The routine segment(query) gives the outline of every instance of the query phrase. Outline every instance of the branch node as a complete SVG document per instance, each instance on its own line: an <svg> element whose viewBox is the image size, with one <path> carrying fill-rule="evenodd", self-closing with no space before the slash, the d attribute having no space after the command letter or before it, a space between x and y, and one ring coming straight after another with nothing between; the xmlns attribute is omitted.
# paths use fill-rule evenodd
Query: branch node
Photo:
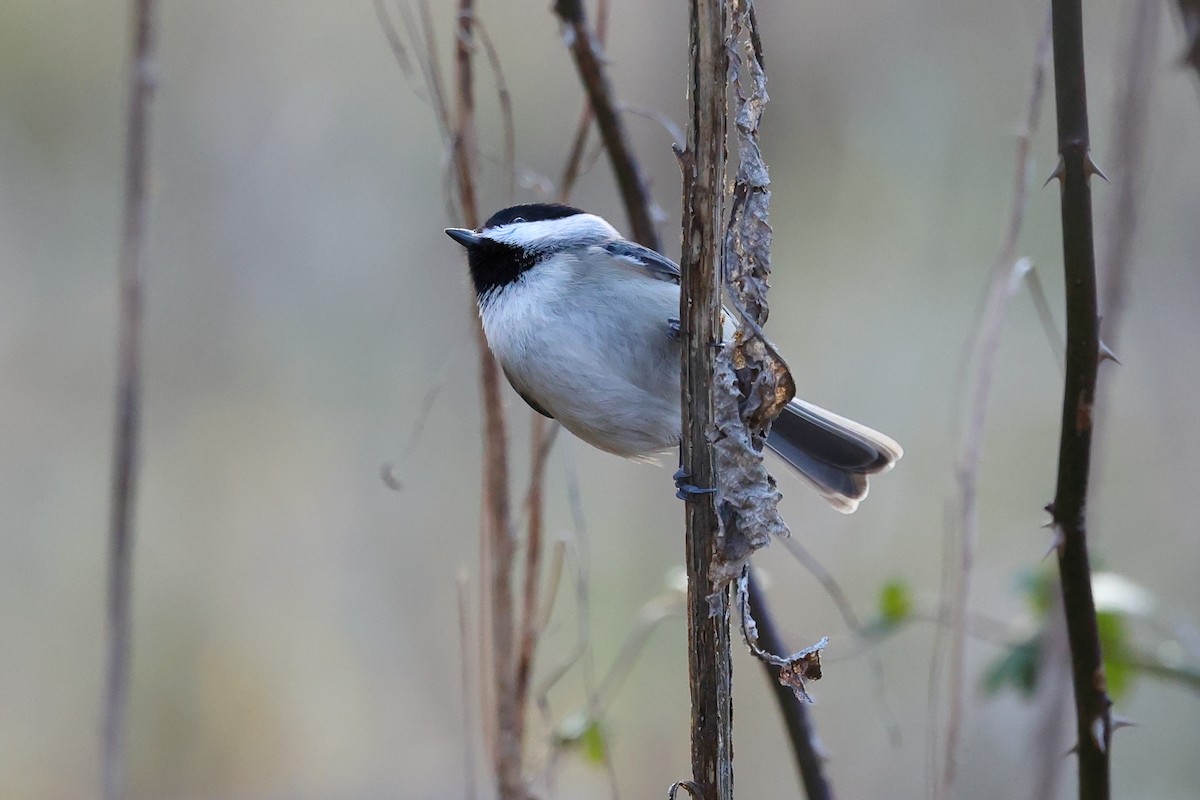
<svg viewBox="0 0 1200 800"><path fill-rule="evenodd" d="M693 163L691 154L685 145L674 143L671 148L674 155L681 170L685 175L689 173Z"/></svg>

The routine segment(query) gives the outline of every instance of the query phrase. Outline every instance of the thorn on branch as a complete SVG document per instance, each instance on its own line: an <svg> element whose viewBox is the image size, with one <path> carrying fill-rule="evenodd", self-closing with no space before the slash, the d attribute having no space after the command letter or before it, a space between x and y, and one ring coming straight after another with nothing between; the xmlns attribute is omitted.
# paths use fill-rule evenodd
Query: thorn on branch
<svg viewBox="0 0 1200 800"><path fill-rule="evenodd" d="M1095 717L1091 726L1091 732L1092 738L1097 748L1102 752L1107 752L1107 746L1108 721L1105 714Z"/></svg>
<svg viewBox="0 0 1200 800"><path fill-rule="evenodd" d="M1096 175L1103 179L1106 183L1111 183L1105 174L1093 160L1090 152L1084 154L1084 171L1086 176L1090 178L1091 175Z"/></svg>
<svg viewBox="0 0 1200 800"><path fill-rule="evenodd" d="M1050 544L1042 558L1043 561L1053 553L1056 553L1061 559L1063 548L1065 545L1065 534L1062 526L1056 522L1052 522L1048 524L1052 531L1052 536Z"/></svg>
<svg viewBox="0 0 1200 800"><path fill-rule="evenodd" d="M1111 718L1111 730L1114 732L1119 729L1133 727L1138 727L1140 724L1133 719L1113 714Z"/></svg>
<svg viewBox="0 0 1200 800"><path fill-rule="evenodd" d="M1055 169L1045 181L1043 184L1044 189L1051 181L1056 179L1061 182L1065 174L1065 167L1061 155Z"/></svg>

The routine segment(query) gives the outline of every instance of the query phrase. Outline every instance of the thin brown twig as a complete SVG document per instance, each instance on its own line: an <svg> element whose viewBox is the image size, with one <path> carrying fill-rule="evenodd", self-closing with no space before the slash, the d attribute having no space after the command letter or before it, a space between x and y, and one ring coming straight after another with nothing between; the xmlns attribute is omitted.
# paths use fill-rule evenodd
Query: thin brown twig
<svg viewBox="0 0 1200 800"><path fill-rule="evenodd" d="M559 196L570 196L581 174L581 164L586 148L592 120L591 105L586 103L580 113L572 143L559 180Z"/></svg>
<svg viewBox="0 0 1200 800"><path fill-rule="evenodd" d="M521 771L522 751L515 688L514 602L511 579L515 548L509 504L507 438L500 394L499 371L480 326L476 327L480 366L484 428L483 490L484 518L481 533L481 553L485 563L490 645L491 700L495 707L495 723L492 736L493 762L501 800L523 800L528 796ZM473 0L460 0L456 28L455 51L455 89L456 109L452 148L457 194L464 224L477 228L480 221L475 183L476 165L472 52L473 48ZM431 30L426 4L420 5L427 32ZM430 58L436 58L436 51L430 42Z"/></svg>
<svg viewBox="0 0 1200 800"><path fill-rule="evenodd" d="M490 613L480 615L479 673L483 726L501 800L523 800L529 796L522 772L523 686L527 686L540 611L537 607L537 557L527 559L526 612L519 637L514 621L513 569L517 550L509 504L507 439L500 395L499 371L477 320L475 327L481 389L484 432L482 515L480 540L481 606ZM474 0L460 0L454 30L454 116L451 120L439 63L435 31L427 0L417 0L418 19L404 0L396 3L408 37L412 42L437 123L446 138L450 152L448 180L452 216L472 229L481 223L477 190L478 154L476 141L473 55L478 37L494 76L505 132L505 171L509 195L515 194L515 139L511 98L495 46L474 15ZM377 0L376 13L403 74L409 78L412 68L408 53L383 4ZM540 475L544 470L546 446L534 447L539 462L528 502L537 553L541 524Z"/></svg>
<svg viewBox="0 0 1200 800"><path fill-rule="evenodd" d="M410 41L423 44L424 50L416 59L421 69L436 122L442 135L448 140L451 134L451 120L436 45L436 41L429 16L428 8L422 3L421 23L419 27L407 0L396 0L396 7L400 15Z"/></svg>
<svg viewBox="0 0 1200 800"><path fill-rule="evenodd" d="M499 57L485 25L477 18L472 18L473 31L478 35L493 74L502 123L504 156L503 161L503 171L505 183L505 196L511 199L516 195L516 166L514 113L511 95Z"/></svg>
<svg viewBox="0 0 1200 800"><path fill-rule="evenodd" d="M132 49L128 72L128 100L125 177L121 248L118 267L119 292L118 358L109 531L108 631L109 635L102 721L102 797L106 800L118 800L125 796L125 728L128 709L128 688L131 635L130 603L133 541L140 433L142 322L145 229L148 212L147 188L150 104L154 88L153 66L156 3L152 0L135 0L132 6Z"/></svg>
<svg viewBox="0 0 1200 800"><path fill-rule="evenodd" d="M631 238L654 250L661 250L661 244L654 221L647 183L628 137L617 104L600 42L588 23L581 0L555 0L554 11L567 29L567 40L599 130L609 156L615 178L630 221Z"/></svg>
<svg viewBox="0 0 1200 800"><path fill-rule="evenodd" d="M401 72L404 77L411 80L413 76L413 65L397 29L391 19L385 0L374 0L373 5L378 21Z"/></svg>
<svg viewBox="0 0 1200 800"><path fill-rule="evenodd" d="M564 165L559 183L559 191L560 199L569 197L573 192L575 184L582 173L581 166L593 117L592 107L589 99L585 97L567 159ZM598 0L596 14L596 36L602 47L606 44L609 0Z"/></svg>
<svg viewBox="0 0 1200 800"><path fill-rule="evenodd" d="M435 100L435 107L440 108L448 124L450 119L446 91L443 85L439 57L431 14L427 0L416 0L420 24L427 50L425 62L429 69L428 74L429 88L432 96ZM464 49L460 38L456 43L456 52L460 52ZM457 100L462 101L460 84ZM399 7L404 8L403 0L397 0ZM460 20L459 26L470 26ZM470 71L468 54L468 77ZM455 59L461 62L461 55ZM473 97L471 101L473 112Z"/></svg>
<svg viewBox="0 0 1200 800"><path fill-rule="evenodd" d="M590 577L589 570L590 558L588 530L584 513L579 481L572 462L568 458L564 468L568 504L571 511L574 536L574 558L567 559L574 567L574 578L577 630L576 643L569 654L557 668L551 669L540 684L536 694L539 706L548 712L548 692L587 654L590 644ZM592 682L590 668L584 667L584 682L590 697ZM550 608L546 607L544 618L548 618ZM563 546L564 555L569 555Z"/></svg>
<svg viewBox="0 0 1200 800"><path fill-rule="evenodd" d="M532 462L525 507L528 518L526 530L523 599L519 628L516 672L514 682L517 736L522 738L525 728L525 716L534 656L540 631L539 622L543 615L539 603L543 525L544 490L545 474L548 457L558 425L534 412L531 425Z"/></svg>
<svg viewBox="0 0 1200 800"><path fill-rule="evenodd" d="M426 68L429 60L425 54L418 52L412 57L387 9L386 0L373 0L376 16L402 77L419 100L429 105L433 112L439 131L443 137L448 137L448 121L445 117L445 110L437 105L431 92L428 88L431 84ZM407 5L400 0L396 0L396 5L406 29L406 33L416 49L420 40L417 34L415 23L408 11ZM412 63L414 56L421 74L419 82Z"/></svg>
<svg viewBox="0 0 1200 800"><path fill-rule="evenodd" d="M1029 266L1027 259L1017 259L1017 248L1029 195L1032 140L1039 121L1050 40L1048 23L1036 49L1032 86L1027 105L1024 127L1017 141L1012 200L1004 241L991 269L988 292L980 322L974 336L975 370L966 392L970 398L967 424L961 438L961 450L955 466L959 513L957 524L960 535L951 597L944 605L950 615L948 711L945 736L942 774L936 786L935 798L951 797L956 776L957 757L963 712L965 675L966 624L975 547L978 536L977 490L979 465L987 416L987 406L1007 303Z"/></svg>

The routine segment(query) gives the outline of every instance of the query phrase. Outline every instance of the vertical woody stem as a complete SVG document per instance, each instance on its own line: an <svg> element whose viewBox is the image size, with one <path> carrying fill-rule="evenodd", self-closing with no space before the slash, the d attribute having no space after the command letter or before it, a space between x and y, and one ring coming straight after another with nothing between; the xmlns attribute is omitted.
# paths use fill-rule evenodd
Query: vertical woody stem
<svg viewBox="0 0 1200 800"><path fill-rule="evenodd" d="M1089 155L1081 0L1052 0L1052 18L1061 197L1067 329L1066 370L1056 493L1051 509L1060 540L1058 554L1072 668L1077 720L1077 747L1080 799L1097 800L1109 798L1109 754L1111 742L1111 702L1107 694L1092 590L1085 521L1099 347L1096 281L1089 179L1096 172Z"/></svg>
<svg viewBox="0 0 1200 800"><path fill-rule="evenodd" d="M680 156L684 184L683 205L682 286L680 318L687 333L683 367L683 414L682 463L692 482L703 487L717 486L712 449L708 436L713 416L712 379L716 347L721 338L719 261L724 188L727 65L725 8L721 0L690 0L690 119L687 148ZM698 495L686 505L688 593L689 670L692 716L692 757L693 787L704 800L732 799L732 711L728 589L718 589L710 575L718 524L712 494Z"/></svg>

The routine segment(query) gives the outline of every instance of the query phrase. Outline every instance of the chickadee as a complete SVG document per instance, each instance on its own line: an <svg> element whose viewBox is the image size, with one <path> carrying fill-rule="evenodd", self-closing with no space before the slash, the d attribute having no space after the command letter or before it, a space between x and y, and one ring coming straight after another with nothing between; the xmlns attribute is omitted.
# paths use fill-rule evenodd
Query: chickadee
<svg viewBox="0 0 1200 800"><path fill-rule="evenodd" d="M625 239L605 219L562 204L525 204L497 211L479 231L449 227L445 233L466 248L483 328L490 348L514 389L535 411L554 419L585 442L623 457L645 458L678 446L681 439L680 382L681 344L678 327L681 269L665 256ZM868 475L890 469L903 453L901 447L886 435L795 398L773 424L766 444L800 473L830 504L843 513L852 513L868 492Z"/></svg>

